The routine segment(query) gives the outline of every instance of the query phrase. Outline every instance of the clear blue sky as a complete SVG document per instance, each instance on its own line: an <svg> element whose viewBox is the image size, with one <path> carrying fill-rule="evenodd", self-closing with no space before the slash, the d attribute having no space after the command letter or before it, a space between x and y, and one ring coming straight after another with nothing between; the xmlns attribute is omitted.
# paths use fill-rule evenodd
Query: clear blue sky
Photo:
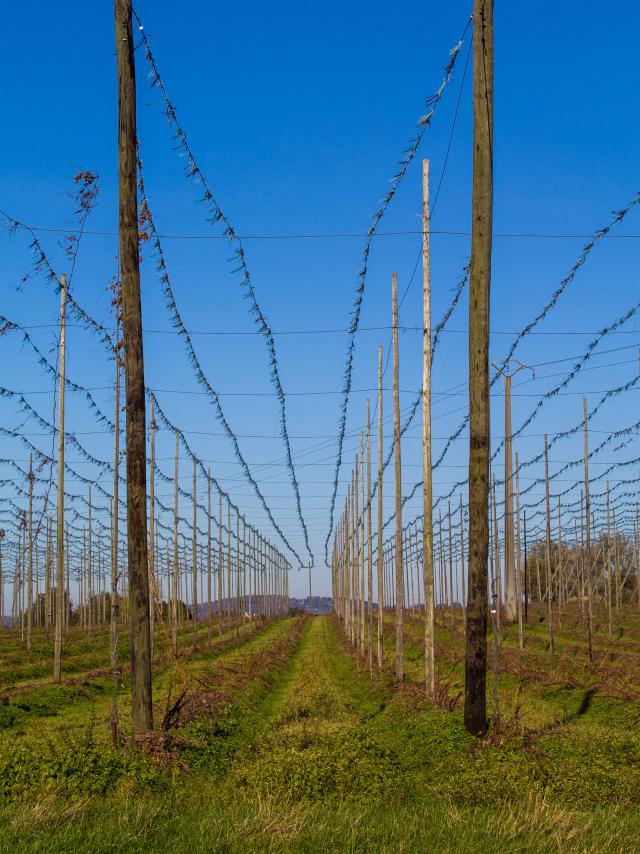
<svg viewBox="0 0 640 854"><path fill-rule="evenodd" d="M164 79L201 166L235 230L249 236L365 232L416 124L471 11L469 2L214 4L139 0L137 5ZM597 2L540 3L534 8L517 3L495 5L495 232L590 235L640 190L637 38L640 13L637 3L619 1L606 10ZM88 228L110 232L116 229L116 86L112 5L71 1L65 4L16 3L4 9L2 39L5 123L0 146L0 208L33 225L64 228L72 225L71 178L81 168L100 173L101 196ZM346 336L337 333L276 338L285 391L333 393L288 398L289 430L293 441L304 509L316 562L316 590L329 593L329 578L323 562ZM246 241L247 258L260 304L275 331L345 328L362 252L362 238ZM257 336L195 337L198 353L212 384L224 394L222 404L278 520L301 555L304 550L278 433L278 410L268 378L265 345ZM637 302L640 240L611 239L600 244L540 331L568 334L531 337L519 351L521 360L537 364L583 353L593 332ZM491 321L495 332L516 331L542 306L579 254L585 239L495 238ZM252 323L224 241L166 240L164 247L180 309L190 330L251 331ZM156 91L149 89L143 49L137 51L139 132L148 195L161 234L218 235L182 170ZM146 375L168 414L186 431L221 433L210 408L199 391L177 337L154 330L171 330L149 252L142 264ZM381 231L412 231L420 227L420 157L431 159L434 191L441 175L469 41L416 160L381 225ZM43 279L33 279L18 293L14 285L31 265L26 235L0 233L3 294L1 313L24 324L55 324L58 300ZM434 229L467 232L470 226L471 72L469 65L450 155L433 221ZM466 403L466 297L445 333L434 369L434 392L455 388L453 396L434 399L434 436L446 437L458 424ZM396 270L403 291L418 259L419 236L382 237L374 242L362 316L362 327L389 325L391 271ZM77 300L99 319L110 319L106 285L115 271L116 237L86 236L73 282ZM599 348L628 347L599 357L567 388L597 401L600 391L637 375L638 321L634 318ZM250 518L272 533L223 436L188 434L192 443ZM95 396L109 412L113 406L112 368L96 339L79 330L70 330L68 377L98 390ZM51 382L13 334L2 338L2 386L31 391L28 400L50 418ZM443 313L469 251L469 237L433 235L434 321ZM388 347L389 331L358 334L349 430L363 425L366 390L374 388L378 342ZM572 426L581 416L581 396L561 396L546 408L517 447L523 460L541 451L542 435ZM514 427L518 426L538 398L572 363L537 368L539 379L514 389ZM419 385L421 335L408 332L401 337L401 386L406 407ZM636 420L638 392L630 392L604 408L593 430L613 430ZM435 476L436 495L465 475L467 444L459 441ZM404 494L420 478L418 423L404 444ZM416 276L400 315L408 326L421 323L420 275ZM69 395L69 430L98 429L86 407ZM40 429L18 415L15 402L3 401L0 423L29 432ZM559 444L551 455L552 469L580 454L580 441ZM111 457L108 435L86 435L83 442L97 457ZM60 272L66 264L55 233L40 236ZM162 468L171 474L172 439L165 434L158 442ZM640 235L640 213L636 208L615 234ZM25 460L21 446L0 437L0 457ZM637 444L599 456L601 463L638 456ZM499 361L512 336L492 336L492 358ZM32 330L40 347L54 346L51 328ZM502 436L502 397L495 397L493 431ZM306 591L306 574L293 578L292 593ZM358 440L345 441L346 458L351 462ZM385 503L389 505L394 480L387 478ZM349 469L342 469L339 510ZM44 450L51 443L34 436ZM406 518L419 512L415 501Z"/></svg>

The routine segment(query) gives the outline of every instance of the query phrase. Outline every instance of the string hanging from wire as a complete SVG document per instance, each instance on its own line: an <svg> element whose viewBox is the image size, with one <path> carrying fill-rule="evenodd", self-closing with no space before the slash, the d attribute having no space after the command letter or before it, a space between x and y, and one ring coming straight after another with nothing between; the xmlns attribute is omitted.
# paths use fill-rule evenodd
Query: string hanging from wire
<svg viewBox="0 0 640 854"><path fill-rule="evenodd" d="M145 48L146 58L150 68L150 85L160 92L169 124L173 128L178 150L186 156L187 162L184 171L189 178L201 185L203 192L201 200L210 210L210 224L219 224L225 236L234 248L232 257L237 265L232 271L241 273L241 286L249 302L249 309L258 330L264 338L267 347L270 379L276 394L279 406L279 424L297 509L306 547L312 566L314 559L310 547L307 527L304 519L298 481L293 463L287 420L286 396L282 385L275 341L271 328L257 298L251 275L247 263L243 240L232 225L212 192L206 177L200 168L188 141L186 131L178 119L175 106L171 100L158 68L150 43L139 17L134 10ZM160 242L156 232L155 239Z"/></svg>
<svg viewBox="0 0 640 854"><path fill-rule="evenodd" d="M184 344L188 360L194 372L198 383L206 393L214 408L216 416L233 448L234 454L242 468L246 479L252 487L274 527L302 566L302 561L297 553L291 546L276 521L241 451L237 437L229 424L222 408L218 394L209 381L202 368L189 333L183 321L176 301L162 247L148 201L140 161L138 161L138 187L141 200L140 227L143 234L147 229L155 255L157 271L161 282L165 299L173 326L178 332Z"/></svg>
<svg viewBox="0 0 640 854"><path fill-rule="evenodd" d="M325 561L329 564L328 545L333 531L335 506L337 496L339 472L342 465L342 453L345 434L348 406L351 392L356 335L359 325L365 289L372 240L378 227L419 149L420 144L431 123L435 111L451 78L465 37L471 21L469 18L460 38L451 51L441 84L437 91L426 100L427 113L419 119L417 133L399 162L400 170L391 178L391 186L374 215L365 240L354 300L351 312L351 321L347 335L347 351L343 380L342 399L339 409L336 464L330 504L328 533L325 542Z"/></svg>

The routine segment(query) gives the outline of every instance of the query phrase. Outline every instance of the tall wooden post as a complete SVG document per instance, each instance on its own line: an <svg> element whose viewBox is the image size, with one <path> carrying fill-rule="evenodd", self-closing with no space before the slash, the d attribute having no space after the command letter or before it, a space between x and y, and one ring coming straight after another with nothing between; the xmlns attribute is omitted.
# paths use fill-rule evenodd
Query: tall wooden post
<svg viewBox="0 0 640 854"><path fill-rule="evenodd" d="M519 477L519 461L518 454L516 451L515 458L515 462L516 470L515 474L516 488L516 559L515 566L516 598L518 619L519 637L519 646L520 650L524 650L524 635L523 618L522 595L521 550L520 521L520 500Z"/></svg>
<svg viewBox="0 0 640 854"><path fill-rule="evenodd" d="M231 508L230 499L227 497L227 628L230 633L231 631Z"/></svg>
<svg viewBox="0 0 640 854"><path fill-rule="evenodd" d="M92 639L93 621L93 578L92 555L92 505L91 484L88 488L88 540L87 563L87 598L88 638Z"/></svg>
<svg viewBox="0 0 640 854"><path fill-rule="evenodd" d="M403 621L404 588L403 581L402 506L400 419L399 384L398 320L397 275L392 273L392 327L393 349L393 404L395 479L396 548L396 571L395 576L396 598L396 640L395 677L397 682L402 682L404 678Z"/></svg>
<svg viewBox="0 0 640 854"><path fill-rule="evenodd" d="M640 607L640 508L636 508L635 537L636 567L635 565L636 579L636 594L638 607Z"/></svg>
<svg viewBox="0 0 640 854"><path fill-rule="evenodd" d="M585 578L587 597L587 623L589 660L593 662L593 570L591 562L591 522L588 459L589 461L588 430L587 403L585 396L583 402L584 436L584 479L585 501L585 523L586 545L586 580Z"/></svg>
<svg viewBox="0 0 640 854"><path fill-rule="evenodd" d="M367 459L366 463L367 471L367 567L368 571L367 584L367 592L368 598L367 602L368 612L368 650L370 673L373 669L373 571L372 562L373 558L372 543L372 521L371 498L371 423L370 402L367 398L366 408L367 452Z"/></svg>
<svg viewBox="0 0 640 854"><path fill-rule="evenodd" d="M193 633L193 647L196 648L197 644L197 603L198 599L197 586L197 464L195 456L193 459L193 527L192 550L192 611Z"/></svg>
<svg viewBox="0 0 640 854"><path fill-rule="evenodd" d="M59 342L59 374L58 441L57 482L56 559L56 594L55 598L56 614L54 637L54 663L53 682L60 683L62 675L62 643L65 614L64 545L64 436L65 424L64 420L65 402L65 346L67 287L66 276L63 272L61 279L60 335Z"/></svg>
<svg viewBox="0 0 640 854"><path fill-rule="evenodd" d="M547 434L545 434L544 439L545 492L546 512L546 552L547 592L549 631L549 651L553 654L555 650L554 628L552 604L553 592L551 564L551 541L550 518L549 478L548 463L548 449Z"/></svg>
<svg viewBox="0 0 640 854"><path fill-rule="evenodd" d="M212 544L211 539L211 479L210 470L208 470L207 485L208 492L207 517L207 598L208 602L207 609L207 618L208 626L207 635L208 643L211 644L212 614L212 579L211 574L212 570L211 557L211 548Z"/></svg>
<svg viewBox="0 0 640 854"><path fill-rule="evenodd" d="M558 528L557 543L556 576L556 583L558 606L558 630L561 630L561 626L563 597L563 572L562 549L561 532L562 534L561 523L561 499L558 495Z"/></svg>
<svg viewBox="0 0 640 854"><path fill-rule="evenodd" d="M465 579L465 544L464 535L463 512L463 508L462 493L459 498L459 514L460 536L461 575L461 594L463 613L463 631L466 635L466 617L467 613L466 602Z"/></svg>
<svg viewBox="0 0 640 854"><path fill-rule="evenodd" d="M175 436L175 460L174 483L174 507L173 530L173 571L172 594L172 643L174 655L177 655L178 645L178 605L179 573L178 530L179 464L179 435L177 430Z"/></svg>
<svg viewBox="0 0 640 854"><path fill-rule="evenodd" d="M33 485L34 477L32 463L32 454L29 455L29 470L28 477L29 487L28 491L29 495L28 500L28 567L27 590L27 626L26 647L29 652L31 650L32 636L33 612Z"/></svg>
<svg viewBox="0 0 640 854"><path fill-rule="evenodd" d="M492 491L493 497L492 509L493 513L493 570L495 589L494 603L495 617L495 621L497 628L499 641L501 629L501 613L502 589L500 571L500 550L499 533L497 517L497 494L495 476L494 474Z"/></svg>
<svg viewBox="0 0 640 854"><path fill-rule="evenodd" d="M238 511L236 511L236 605L235 610L237 622L236 633L238 636L240 632L240 578L241 574L240 563L240 515ZM274 572L274 580L275 578L275 570Z"/></svg>
<svg viewBox="0 0 640 854"><path fill-rule="evenodd" d="M150 618L151 646L153 656L153 647L155 620L154 598L158 603L155 554L155 541L156 537L155 520L155 436L156 429L155 412L155 401L152 397L151 405L150 448L150 459L149 476L150 482L149 505L149 575L151 587Z"/></svg>
<svg viewBox="0 0 640 854"><path fill-rule="evenodd" d="M487 724L486 709L488 529L489 468L490 440L489 355L489 324L492 230L493 184L493 0L474 0L473 27L474 78L473 83L474 133L472 212L472 241L469 310L469 406L470 414L468 602L465 660L465 693L464 722L468 733L479 736L485 735Z"/></svg>
<svg viewBox="0 0 640 854"><path fill-rule="evenodd" d="M606 557L603 553L603 562L606 567L605 581L606 583L607 609L608 623L608 639L611 644L612 638L612 561L611 538L611 523L610 504L609 481L606 481L606 506L607 528L607 540Z"/></svg>
<svg viewBox="0 0 640 854"><path fill-rule="evenodd" d="M110 659L114 689L114 698L116 697L119 680L117 660L119 607L118 588L118 559L119 537L119 481L120 459L120 396L121 369L119 335L119 323L116 330L115 363L116 370L115 383L114 440L114 469L112 515L111 587ZM113 723L117 711L114 707L112 711L112 733L117 744L117 732L114 728L118 725Z"/></svg>
<svg viewBox="0 0 640 854"><path fill-rule="evenodd" d="M377 595L378 602L377 643L377 661L379 669L382 670L383 664L383 627L384 605L384 577L383 528L383 403L382 380L383 369L382 364L383 355L382 346L378 346L378 442L377 446L378 460L377 485Z"/></svg>
<svg viewBox="0 0 640 854"><path fill-rule="evenodd" d="M425 674L425 685L427 696L432 702L435 696L434 599L433 557L433 507L432 484L431 433L431 294L430 271L430 220L429 197L429 160L423 160L422 188L423 192L422 227L423 283L423 370L422 393L422 457L423 479L423 558L422 562L425 612L424 616Z"/></svg>
<svg viewBox="0 0 640 854"><path fill-rule="evenodd" d="M524 612L525 622L528 622L529 585L528 570L527 534L526 513L526 509L523 514L523 540L524 562Z"/></svg>
<svg viewBox="0 0 640 854"><path fill-rule="evenodd" d="M360 542L361 548L360 561L360 652L364 656L365 648L365 633L366 629L365 618L365 507L364 490L365 476L364 445L363 436L361 433L360 438L360 503L361 507L360 526Z"/></svg>
<svg viewBox="0 0 640 854"><path fill-rule="evenodd" d="M53 624L53 617L52 574L53 549L52 534L52 519L48 515L47 522L45 569L45 601L46 617L45 622L48 638L48 633ZM3 610L0 610L0 624L4 614ZM0 605L0 609L3 609L3 601Z"/></svg>
<svg viewBox="0 0 640 854"><path fill-rule="evenodd" d="M504 373L505 389L505 441L504 506L505 584L504 594L505 618L510 622L516 618L516 598L515 575L514 545L513 504L512 446L511 392L512 378L510 374Z"/></svg>
<svg viewBox="0 0 640 854"><path fill-rule="evenodd" d="M135 732L149 731L153 725L152 712L149 592L147 555L145 394L139 260L136 168L137 156L135 66L132 32L132 0L115 0L115 20L118 81L119 229L120 275L123 303L123 316L126 405L127 535L128 542L129 612L131 651L132 721Z"/></svg>
<svg viewBox="0 0 640 854"><path fill-rule="evenodd" d="M223 590L223 561L222 557L223 543L222 514L223 510L222 499L222 494L219 488L219 509L218 532L218 604L217 602L219 637L222 637L223 614L222 610Z"/></svg>
<svg viewBox="0 0 640 854"><path fill-rule="evenodd" d="M4 589L4 575L2 551L2 544L6 534L4 530L0 528L0 630L4 630L5 626Z"/></svg>

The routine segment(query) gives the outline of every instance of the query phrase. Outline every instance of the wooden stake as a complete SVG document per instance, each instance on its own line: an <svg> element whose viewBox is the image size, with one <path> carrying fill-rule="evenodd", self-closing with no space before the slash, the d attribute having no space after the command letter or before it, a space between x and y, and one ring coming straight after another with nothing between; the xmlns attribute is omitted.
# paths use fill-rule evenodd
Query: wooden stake
<svg viewBox="0 0 640 854"><path fill-rule="evenodd" d="M611 566L612 562L611 555L611 530L610 507L610 503L609 482L607 480L606 485L606 504L607 526L607 540L606 563L606 572L605 576L607 603L608 629L608 639L611 644L612 638L612 601Z"/></svg>
<svg viewBox="0 0 640 854"><path fill-rule="evenodd" d="M545 490L546 512L546 561L547 583L548 616L549 628L549 650L552 655L555 651L555 646L552 602L553 594L551 564L551 540L550 517L549 477L548 468L548 450L547 433L544 437Z"/></svg>
<svg viewBox="0 0 640 854"><path fill-rule="evenodd" d="M212 578L211 547L212 543L211 538L211 479L210 470L208 470L207 485L208 496L207 513L207 597L208 603L207 607L208 623L207 639L209 644L211 643L212 617Z"/></svg>
<svg viewBox="0 0 640 854"><path fill-rule="evenodd" d="M587 404L586 397L583 397L584 439L584 478L585 500L586 546L586 578L587 600L587 622L589 659L592 663L594 654L593 643L593 572L591 560L591 523L588 462L589 458Z"/></svg>
<svg viewBox="0 0 640 854"><path fill-rule="evenodd" d="M513 505L512 445L511 394L512 375L504 373L505 387L505 459L504 510L505 561L504 565L505 579L504 599L505 611L505 616L508 622L512 622L516 617L516 599L515 576L514 546Z"/></svg>
<svg viewBox="0 0 640 854"><path fill-rule="evenodd" d="M422 250L423 262L423 370L422 393L422 457L423 479L423 558L422 562L425 612L424 638L425 656L425 687L428 699L433 702L435 695L435 654L433 544L433 508L432 485L431 432L431 293L430 270L430 218L429 195L429 160L423 160Z"/></svg>
<svg viewBox="0 0 640 854"><path fill-rule="evenodd" d="M26 645L27 651L31 651L33 614L32 606L33 600L33 485L34 477L32 463L32 454L29 455L29 469L28 478L29 486L28 509L28 570L27 593L27 632Z"/></svg>
<svg viewBox="0 0 640 854"><path fill-rule="evenodd" d="M392 278L392 327L393 349L393 380L394 434L395 485L396 545L396 637L395 676L397 682L402 682L404 678L403 619L403 602L404 598L403 579L402 518L402 490L401 467L400 426L399 378L398 323L397 276L394 272Z"/></svg>
<svg viewBox="0 0 640 854"><path fill-rule="evenodd" d="M222 557L223 543L222 518L223 507L222 500L222 494L219 489L219 513L218 536L218 605L217 603L218 614L219 637L222 637L223 617L222 607L223 593L223 561Z"/></svg>
<svg viewBox="0 0 640 854"><path fill-rule="evenodd" d="M516 470L515 474L516 486L516 564L515 568L516 596L518 619L519 641L519 647L522 652L524 648L523 609L522 604L521 542L520 525L520 500L519 477L519 461L518 454L516 451L515 458L515 462Z"/></svg>
<svg viewBox="0 0 640 854"><path fill-rule="evenodd" d="M113 683L113 697L111 715L112 740L115 746L118 742L117 723L117 696L119 677L117 658L118 640L119 603L118 592L118 563L119 531L119 487L120 453L119 449L120 433L120 391L121 369L119 336L120 332L119 323L116 321L116 342L114 350L116 374L115 381L114 430L114 468L112 514L111 576L111 615L110 638L110 659Z"/></svg>
<svg viewBox="0 0 640 854"><path fill-rule="evenodd" d="M383 370L382 363L383 355L382 346L378 346L378 446L377 505L377 589L378 596L377 651L377 661L379 670L383 669L383 623L384 601L384 572L383 523L383 402L382 379Z"/></svg>
<svg viewBox="0 0 640 854"><path fill-rule="evenodd" d="M125 363L126 416L127 522L130 639L131 643L131 707L134 732L145 732L153 728L152 701L146 515L146 463L145 394L139 260L136 169L137 155L135 68L131 18L132 10L131 0L115 0L116 53L118 73L118 90L119 218L119 245L120 279L123 302L123 320Z"/></svg>
<svg viewBox="0 0 640 854"><path fill-rule="evenodd" d="M155 412L155 401L152 397L151 405L150 448L150 463L149 472L150 484L149 507L149 572L152 595L152 599L155 597L157 606L157 587L155 567L155 433L156 429ZM154 628L155 626L155 611L152 600L150 604L150 621L151 643L152 657L153 655Z"/></svg>
<svg viewBox="0 0 640 854"><path fill-rule="evenodd" d="M193 648L197 648L197 603L198 599L197 582L198 578L197 573L197 464L195 456L193 459L193 527L192 550L192 612L193 634Z"/></svg>
<svg viewBox="0 0 640 854"><path fill-rule="evenodd" d="M88 540L87 563L87 602L88 608L87 612L88 622L88 638L92 639L93 619L93 601L92 556L92 509L91 484L88 488Z"/></svg>
<svg viewBox="0 0 640 854"><path fill-rule="evenodd" d="M366 629L365 618L365 511L364 492L365 472L363 435L361 433L360 438L360 504L361 508L360 521L360 653L364 656L365 646L365 633Z"/></svg>
<svg viewBox="0 0 640 854"><path fill-rule="evenodd" d="M470 443L469 466L468 603L465 660L465 691L464 724L470 734L484 736L487 726L486 706L488 525L490 419L489 376L489 320L492 230L493 184L492 144L493 130L493 0L474 0L473 23L474 80L473 85L474 127L473 188L472 201L472 241L469 308L469 407Z"/></svg>
<svg viewBox="0 0 640 854"><path fill-rule="evenodd" d="M175 437L175 460L174 483L174 508L173 531L173 572L172 595L172 643L174 656L177 655L178 647L178 609L179 573L178 532L179 463L179 434L176 430Z"/></svg>
<svg viewBox="0 0 640 854"><path fill-rule="evenodd" d="M57 483L56 556L56 619L54 637L54 661L53 682L60 683L62 675L62 642L65 613L64 594L65 587L64 578L64 435L65 425L64 421L65 399L65 344L67 291L66 276L63 272L61 279L60 335L59 346L59 375L58 440Z"/></svg>
<svg viewBox="0 0 640 854"><path fill-rule="evenodd" d="M368 649L370 674L373 670L373 570L372 563L373 559L372 542L372 520L371 497L371 423L370 402L367 398L366 407L367 453L367 545L368 549L367 558L368 576L367 580L368 606Z"/></svg>

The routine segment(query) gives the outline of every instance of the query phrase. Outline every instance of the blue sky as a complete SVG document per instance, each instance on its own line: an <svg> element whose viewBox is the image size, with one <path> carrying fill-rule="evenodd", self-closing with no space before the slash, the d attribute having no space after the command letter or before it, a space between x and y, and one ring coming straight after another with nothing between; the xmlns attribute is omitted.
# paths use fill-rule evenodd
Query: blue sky
<svg viewBox="0 0 640 854"><path fill-rule="evenodd" d="M468 19L471 4L418 2L293 4L181 4L140 0L137 6L168 89L201 167L234 228L245 235L361 234L366 230L418 120ZM618 2L606 14L596 2L542 3L528 16L523 4L497 4L495 12L495 232L579 237L495 237L492 290L492 360L501 359L514 333L547 301L591 234L640 191L638 73L634 51L640 14L636 3ZM27 2L4 10L2 49L6 127L0 143L0 207L25 223L52 228L73 228L72 175L81 168L100 173L100 199L88 228L106 233L116 231L116 88L112 5L69 2L63 7ZM296 465L316 566L316 590L330 592L323 562L346 336L337 332L276 338L292 438ZM638 302L640 212L636 207L608 240L602 241L539 331L522 345L519 358L537 367L537 379L514 389L514 428L526 417L541 393L560 380L573 363L541 364L580 355L596 331ZM444 312L470 250L471 66L460 90L469 38L418 155L381 225L383 232L410 232L420 228L420 157L431 159L433 193L441 178L458 96L461 102L432 228L464 234L432 236L433 321ZM247 261L262 309L275 331L343 329L347 324L363 247L362 236L246 241ZM278 411L269 380L264 342L257 335L194 336L198 354L273 511L297 551L305 553L278 433ZM246 514L280 545L233 460L231 446L221 432L199 390L164 305L149 251L143 260L143 302L147 383ZM252 322L224 240L167 239L163 245L179 306L188 327L195 331L251 332ZM212 236L220 233L207 223L197 188L185 177L156 91L148 87L144 50L137 50L139 134L149 199L161 234ZM634 317L597 349L627 348L593 357L589 367L541 413L516 448L524 460L542 450L542 434L566 429L580 420L582 392L595 404L600 392L638 375L639 321ZM434 371L434 456L465 413L467 307L465 296L443 336ZM14 285L31 266L27 235L0 233L4 315L30 326L56 323L57 299L44 279L33 279L19 292ZM419 235L407 234L374 240L361 323L365 328L389 325L391 271L397 271L404 292L419 255ZM110 319L106 287L116 268L116 236L86 235L73 282L77 300L103 322ZM93 388L105 411L113 408L113 369L96 338L74 328L69 339L68 377ZM2 338L3 387L29 391L27 398L43 415L51 416L51 382L13 334ZM365 402L375 385L377 345L390 343L385 329L358 334L348 430L363 426ZM110 458L112 444L80 401L69 396L68 425L97 457ZM420 383L420 333L401 335L401 404L408 407ZM609 402L593 422L594 438L636 421L637 390ZM465 475L467 444L460 440L434 476L436 495ZM418 423L403 446L403 493L420 477ZM401 321L410 327L421 323L421 287L418 273L402 306ZM552 471L581 452L580 438L557 445L550 456ZM638 456L638 443L606 451L592 467ZM11 400L0 408L3 425L31 432ZM55 233L39 234L58 271L66 264ZM173 439L159 436L160 465L170 475ZM25 460L24 448L2 437L0 457ZM52 327L33 328L34 340L45 349L55 344ZM503 397L493 398L493 430L501 437ZM293 593L306 592L306 573L292 581ZM337 508L341 507L349 469L343 467ZM385 504L391 509L392 470L385 482ZM345 441L346 459L352 461L358 438ZM407 519L418 513L417 500L407 508ZM46 450L51 441L33 437Z"/></svg>

